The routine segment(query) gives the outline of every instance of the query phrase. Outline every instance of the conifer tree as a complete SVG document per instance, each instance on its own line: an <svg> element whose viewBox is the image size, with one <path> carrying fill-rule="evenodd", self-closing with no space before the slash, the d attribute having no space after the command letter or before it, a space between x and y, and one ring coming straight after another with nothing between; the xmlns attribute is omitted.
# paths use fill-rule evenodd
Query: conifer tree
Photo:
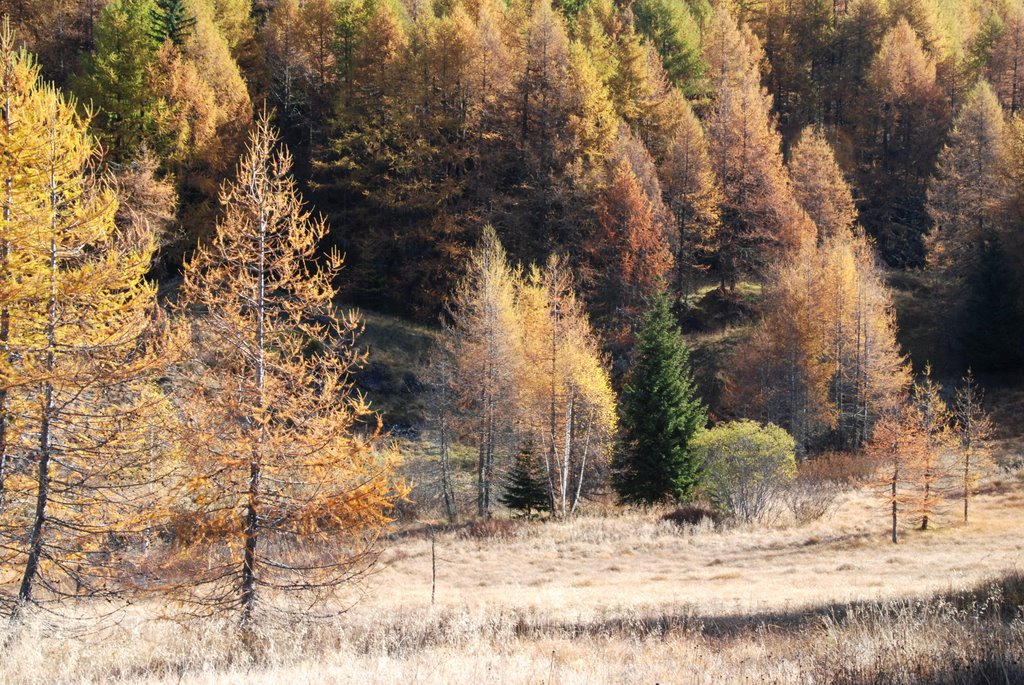
<svg viewBox="0 0 1024 685"><path fill-rule="evenodd" d="M660 187L649 195L645 192L630 160L624 157L612 168L607 188L599 199L598 214L598 234L591 246L594 268L599 275L598 307L602 321L618 341L627 340L641 312L642 303L661 288L674 263L664 223L658 213L661 204ZM653 205L652 199L660 206Z"/></svg>
<svg viewBox="0 0 1024 685"><path fill-rule="evenodd" d="M860 447L870 436L873 424L902 396L909 382L905 361L897 345L895 319L890 295L872 248L861 232L842 230L818 246L807 246L793 261L777 265L765 290L763 318L733 360L726 390L726 400L742 413L782 425L794 435L800 450L822 445L830 433L839 448Z"/></svg>
<svg viewBox="0 0 1024 685"><path fill-rule="evenodd" d="M927 530L930 522L935 520L940 511L947 487L946 480L948 475L944 461L945 451L952 443L950 430L952 415L945 401L941 396L942 388L932 377L931 365L926 365L921 379L913 385L912 402L920 421L922 444L916 454L917 459L913 466L913 480L916 491L913 496L913 513L918 517L921 530Z"/></svg>
<svg viewBox="0 0 1024 685"><path fill-rule="evenodd" d="M981 266L975 263L977 246L997 228L997 204L1004 196L1004 184L999 161L1005 144L1003 114L992 88L982 80L975 86L955 120L946 145L939 154L935 176L928 189L928 211L934 222L934 227L927 240L929 265L941 270L945 277L952 280Z"/></svg>
<svg viewBox="0 0 1024 685"><path fill-rule="evenodd" d="M1020 112L1024 106L1024 3L1019 0L1012 0L1008 4L1000 32L993 45L988 72L989 79L999 97L1001 103L1011 116Z"/></svg>
<svg viewBox="0 0 1024 685"><path fill-rule="evenodd" d="M109 545L110 535L128 536L139 523L145 479L159 476L146 436L162 404L148 382L160 364L159 335L152 329L156 289L145 280L153 249L153 241L119 242L115 227L116 197L89 172L95 149L74 103L36 81L35 71L24 57L12 57L10 32L5 30L2 42L5 62L5 135L12 145L5 160L4 272L5 308L2 322L5 352L3 378L4 448L20 462L16 481L5 481L5 502L0 517L0 566L19 575L21 581L0 593L0 603L15 616L31 605L48 604L73 594L111 597L119 592L119 559ZM27 149L18 140L32 140Z"/></svg>
<svg viewBox="0 0 1024 685"><path fill-rule="evenodd" d="M984 239L972 249L976 266L963 281L963 322L959 340L963 346L965 356L973 366L986 371L1000 372L1018 365L1024 357L1020 342L1024 334L1024 313L1021 306L1021 269L1013 263L1014 254L1009 251L1006 241L997 234Z"/></svg>
<svg viewBox="0 0 1024 685"><path fill-rule="evenodd" d="M716 181L708 150L708 143L702 126L689 104L684 101L664 158L658 167L666 202L672 213L678 233L675 255L675 294L685 300L694 288L697 277L704 269L700 258L712 248L721 219L720 208L723 198Z"/></svg>
<svg viewBox="0 0 1024 685"><path fill-rule="evenodd" d="M76 93L83 101L92 105L97 113L92 124L102 132L113 160L124 161L135 154L139 146L144 144L163 152L163 147L159 139L167 113L166 104L152 86L157 59L156 48L149 33L150 14L154 9L153 0L117 0L104 7L97 19L94 36L95 48L85 61L83 76L74 82Z"/></svg>
<svg viewBox="0 0 1024 685"><path fill-rule="evenodd" d="M18 427L13 389L19 386L24 376L23 368L17 362L16 350L26 344L26 327L20 317L41 295L38 276L46 267L37 245L36 226L46 224L45 207L37 196L44 183L45 158L38 140L42 133L37 110L40 96L38 67L26 53L18 51L13 30L5 18L0 35L0 99L3 119L0 128L0 173L3 185L2 211L0 229L0 377L0 513L5 509L7 480L17 457Z"/></svg>
<svg viewBox="0 0 1024 685"><path fill-rule="evenodd" d="M516 418L515 380L520 372L523 339L520 320L516 312L515 289L519 274L508 265L506 253L492 227L486 225L478 245L470 252L466 273L447 306L446 329L441 342L442 350L452 365L452 384L460 410L458 418L462 433L477 451L477 514L482 517L489 515L497 463L512 434L513 423Z"/></svg>
<svg viewBox="0 0 1024 685"><path fill-rule="evenodd" d="M394 501L406 492L395 476L396 454L381 441L380 421L363 397L353 390L350 374L365 358L353 343L361 325L356 313L335 314L333 280L342 264L335 254L319 269L311 263L326 229L303 210L290 171L290 155L277 148L277 136L264 116L258 121L234 183L225 186L221 198L226 211L211 244L200 247L186 266L179 307L192 315L190 360L180 367L181 405L187 427L184 438L193 460L182 493L195 510L195 555L205 548L215 562L195 574L193 600L218 608L236 608L245 627L255 620L257 607L284 608L274 590L317 597L363 570Z"/></svg>
<svg viewBox="0 0 1024 685"><path fill-rule="evenodd" d="M196 27L197 19L189 9L185 0L153 0L154 6L150 11L152 25L150 35L158 44L168 40L177 46L182 46L192 31Z"/></svg>
<svg viewBox="0 0 1024 685"><path fill-rule="evenodd" d="M523 359L519 366L517 406L521 416L522 428L541 447L550 509L557 516L565 517L575 512L582 494L589 468L604 461L615 430L615 398L599 341L591 329L582 302L577 299L565 260L551 256L543 269L532 267L517 289L517 309L523 332Z"/></svg>
<svg viewBox="0 0 1024 685"><path fill-rule="evenodd" d="M868 73L868 85L860 132L862 142L858 149L861 166L859 181L860 192L866 199L861 213L864 225L877 240L882 255L890 263L896 265L920 265L924 257L922 237L927 230L929 221L925 208L925 185L932 171L948 116L944 96L937 82L935 59L927 53L913 27L904 19L900 19L894 28L887 33Z"/></svg>
<svg viewBox="0 0 1024 685"><path fill-rule="evenodd" d="M857 211L850 188L821 129L816 127L807 127L802 132L798 143L792 150L789 163L789 167L797 200L817 226L819 244L841 232L848 232L857 220Z"/></svg>
<svg viewBox="0 0 1024 685"><path fill-rule="evenodd" d="M681 339L666 295L662 294L654 298L639 332L633 361L623 393L620 411L622 430L614 464L613 485L621 500L630 503L653 503L666 500L686 501L700 481L699 466L691 447L693 436L707 423L706 410L698 396L689 365L689 351Z"/></svg>
<svg viewBox="0 0 1024 685"><path fill-rule="evenodd" d="M959 448L959 473L963 504L963 522L968 523L969 503L980 474L988 466L989 448L988 442L992 432L992 423L983 406L984 393L977 383L972 372L969 368L956 391L953 415L955 421L954 432Z"/></svg>
<svg viewBox="0 0 1024 685"><path fill-rule="evenodd" d="M912 500L907 490L912 482L912 472L914 465L926 447L927 438L924 433L921 417L916 408L911 403L901 402L887 409L878 421L870 441L865 445L865 452L877 467L879 493L891 513L891 543L898 544L898 532L905 506Z"/></svg>
<svg viewBox="0 0 1024 685"><path fill-rule="evenodd" d="M687 94L695 94L699 91L700 81L706 68L700 54L700 27L687 3L673 3L666 0L641 0L632 4L637 31L653 43L673 84Z"/></svg>
<svg viewBox="0 0 1024 685"><path fill-rule="evenodd" d="M704 53L714 97L707 120L707 128L712 164L723 194L722 219L715 243L722 288L732 290L741 276L762 267L769 254L792 252L813 238L814 227L795 200L789 177L782 160L781 141L771 114L772 100L762 87L759 66L762 53L756 37L745 27L740 28L726 6L717 9L707 30Z"/></svg>
<svg viewBox="0 0 1024 685"><path fill-rule="evenodd" d="M550 507L550 499L545 482L546 477L539 465L532 441L527 441L522 446L515 459L508 475L504 493L499 498L500 503L512 510L523 512L529 517L535 511L540 512Z"/></svg>

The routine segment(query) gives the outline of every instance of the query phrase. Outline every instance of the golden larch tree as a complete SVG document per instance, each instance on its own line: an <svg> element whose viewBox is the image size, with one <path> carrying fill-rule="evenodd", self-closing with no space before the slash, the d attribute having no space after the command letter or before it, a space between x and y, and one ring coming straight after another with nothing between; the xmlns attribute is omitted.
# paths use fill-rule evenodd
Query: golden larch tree
<svg viewBox="0 0 1024 685"><path fill-rule="evenodd" d="M18 317L27 311L29 302L38 297L41 284L37 276L45 267L41 251L33 248L36 243L35 228L46 221L44 204L39 194L44 192L44 154L38 139L41 134L36 108L39 104L38 69L29 56L17 50L14 33L6 19L0 37L0 94L3 120L0 129L0 174L3 184L2 212L0 230L0 359L0 502L0 512L4 510L6 480L14 457L16 411L12 410L12 390L20 385L21 368L17 365L14 350L21 345L26 326L19 325Z"/></svg>
<svg viewBox="0 0 1024 685"><path fill-rule="evenodd" d="M5 425L6 450L20 464L5 484L6 501L0 516L0 568L6 580L0 601L15 617L29 606L48 604L73 595L114 596L124 589L118 552L110 541L125 538L144 524L140 510L149 491L145 483L157 475L150 436L154 421L163 414L161 398L149 382L161 365L159 332L155 330L155 287L145 280L153 250L152 240L120 241L115 223L117 200L92 171L96 150L74 102L67 101L54 88L41 85L27 58L10 53L10 31L4 31L4 70L14 77L5 84L5 128L13 144L4 160L6 180L4 233L6 253L3 288L8 310L3 382L6 415L18 419Z"/></svg>
<svg viewBox="0 0 1024 685"><path fill-rule="evenodd" d="M908 370L896 340L896 324L889 292L871 247L862 233L843 230L819 245L808 245L791 261L780 264L772 272L764 297L764 318L738 353L729 375L727 401L750 414L788 428L801 448L821 447L827 438L840 448L859 448L870 435L874 422L900 398L909 384Z"/></svg>
<svg viewBox="0 0 1024 685"><path fill-rule="evenodd" d="M583 305L576 297L569 272L563 260L552 256L543 269L533 267L519 286L517 304L523 327L525 361L518 379L520 410L533 443L542 449L551 509L556 516L567 516L577 508L583 490L587 468L607 456L615 426L615 398L606 364L601 354L599 341L591 330Z"/></svg>
<svg viewBox="0 0 1024 685"><path fill-rule="evenodd" d="M442 337L440 354L445 355L451 370L448 374L452 389L450 395L458 430L477 451L477 514L482 517L490 514L497 461L502 451L509 448L516 418L515 380L521 372L523 338L520 319L516 310L516 283L519 278L518 271L509 266L506 254L493 228L487 225L478 244L470 253L466 272L446 307L445 333Z"/></svg>
<svg viewBox="0 0 1024 685"><path fill-rule="evenodd" d="M819 127L807 127L803 131L798 142L791 151L789 167L797 200L817 226L819 244L841 232L849 232L857 220L857 211L849 185L836 161L831 147Z"/></svg>
<svg viewBox="0 0 1024 685"><path fill-rule="evenodd" d="M258 604L284 611L287 594L320 596L365 569L395 501L406 492L394 473L398 456L383 440L379 418L352 385L351 374L364 360L354 340L362 325L355 312L336 313L333 281L342 263L333 253L320 267L312 261L327 227L306 214L290 174L291 160L264 115L255 127L233 183L227 184L220 195L225 212L212 243L200 247L186 265L178 308L193 317L182 324L190 328L190 359L179 367L180 408L185 425L184 438L191 456L182 493L195 524L185 552L193 557L204 552L211 562L193 573L191 598L212 607L238 609L243 626L254 620Z"/></svg>

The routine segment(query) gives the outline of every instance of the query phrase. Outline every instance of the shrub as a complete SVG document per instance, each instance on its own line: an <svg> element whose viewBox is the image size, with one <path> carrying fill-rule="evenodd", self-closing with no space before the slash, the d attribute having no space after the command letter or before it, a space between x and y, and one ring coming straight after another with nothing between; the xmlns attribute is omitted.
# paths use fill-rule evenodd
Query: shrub
<svg viewBox="0 0 1024 685"><path fill-rule="evenodd" d="M721 424L698 434L694 441L694 448L703 466L703 482L708 495L721 511L743 522L762 520L772 513L782 491L796 477L795 446L794 439L783 429L770 423L762 425L749 419Z"/></svg>
<svg viewBox="0 0 1024 685"><path fill-rule="evenodd" d="M813 458L804 460L799 464L797 476L783 492L783 499L796 520L802 523L818 520L833 510L836 504L837 498L846 485L864 479L860 473L864 471L867 460L858 455L843 453L827 453Z"/></svg>
<svg viewBox="0 0 1024 685"><path fill-rule="evenodd" d="M722 513L710 507L694 504L688 504L677 508L663 515L662 520L671 522L681 526L686 525L696 526L701 524L706 520L717 526L722 520Z"/></svg>
<svg viewBox="0 0 1024 685"><path fill-rule="evenodd" d="M465 539L488 540L508 540L514 538L521 527L521 519L504 519L490 518L473 522L465 526L460 532L459 537Z"/></svg>

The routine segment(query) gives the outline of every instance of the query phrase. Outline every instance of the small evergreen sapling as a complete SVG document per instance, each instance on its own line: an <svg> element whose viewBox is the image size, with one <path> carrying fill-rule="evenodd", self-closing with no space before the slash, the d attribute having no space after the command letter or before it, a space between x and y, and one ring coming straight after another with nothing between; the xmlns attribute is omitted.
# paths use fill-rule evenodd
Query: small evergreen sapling
<svg viewBox="0 0 1024 685"><path fill-rule="evenodd" d="M550 500L540 465L536 457L533 442L528 440L520 449L513 464L504 493L499 497L499 501L505 506L514 511L524 512L529 518L534 511L539 512L549 508Z"/></svg>

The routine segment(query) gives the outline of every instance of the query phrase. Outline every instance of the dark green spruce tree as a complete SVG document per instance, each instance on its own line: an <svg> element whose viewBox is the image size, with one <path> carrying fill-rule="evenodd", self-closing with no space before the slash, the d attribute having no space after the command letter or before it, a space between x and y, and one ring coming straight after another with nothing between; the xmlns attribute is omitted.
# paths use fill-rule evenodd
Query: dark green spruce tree
<svg viewBox="0 0 1024 685"><path fill-rule="evenodd" d="M532 441L527 441L521 448L510 471L504 493L499 498L500 503L512 510L522 512L529 516L535 511L542 511L550 507L550 497L545 484L545 477L538 463Z"/></svg>
<svg viewBox="0 0 1024 685"><path fill-rule="evenodd" d="M689 364L689 351L681 338L666 295L660 294L654 300L639 331L633 361L622 396L620 411L621 437L616 452L613 475L613 484L621 500L627 503L649 504L669 500L683 501L689 498L700 477L699 465L691 448L692 437L707 423L706 409L698 395Z"/></svg>
<svg viewBox="0 0 1024 685"><path fill-rule="evenodd" d="M155 0L155 6L151 11L151 37L159 43L169 40L178 46L182 46L196 25L197 19L188 9L184 0Z"/></svg>

